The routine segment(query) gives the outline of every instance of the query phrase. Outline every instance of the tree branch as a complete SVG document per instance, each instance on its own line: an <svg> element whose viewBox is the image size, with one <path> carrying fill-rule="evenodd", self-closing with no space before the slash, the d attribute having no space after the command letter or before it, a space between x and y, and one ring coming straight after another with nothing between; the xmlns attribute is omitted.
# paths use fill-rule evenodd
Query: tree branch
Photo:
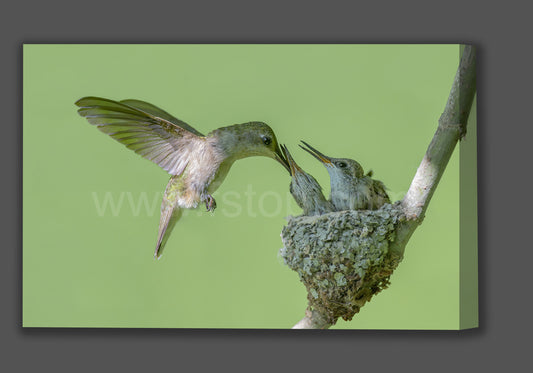
<svg viewBox="0 0 533 373"><path fill-rule="evenodd" d="M402 201L402 206L408 218L422 221L432 196L445 169L458 140L466 135L466 126L471 107L476 90L475 51L472 46L465 46L461 60L443 113L440 118L437 130L416 173L409 189Z"/></svg>
<svg viewBox="0 0 533 373"><path fill-rule="evenodd" d="M383 256L389 267L384 271L380 269L384 277L375 277L369 285L374 286L378 280L387 282L389 275L402 258L405 247L411 236L418 226L423 220L430 201L457 143L466 133L466 127L472 104L476 91L476 54L473 46L465 46L453 84L444 111L439 119L437 130L419 166L408 191L401 202L390 207L396 210L399 214L403 214L405 219L400 219L395 223L394 234L388 249L389 256ZM337 315L332 316L323 310L316 309L317 303L312 307L313 294L307 296L311 303L303 319L295 325L293 329L309 328L314 329L326 329L335 324ZM357 311L365 303L358 300L362 298L367 301L374 293L366 295L367 299L362 296L360 290L369 279L353 288L357 290L355 301ZM294 233L296 229L288 229L282 233L284 241L291 242L290 233ZM310 275L306 287L316 286ZM295 264L293 269L298 270L301 278L306 277ZM314 252L314 256L319 255L319 250ZM308 262L312 262L313 258L307 258ZM377 211L368 213L381 214ZM326 290L331 293L331 287ZM360 239L354 236L354 240Z"/></svg>
<svg viewBox="0 0 533 373"><path fill-rule="evenodd" d="M327 321L320 313L314 310L307 309L305 317L296 324L294 325L292 329L327 329L333 325Z"/></svg>

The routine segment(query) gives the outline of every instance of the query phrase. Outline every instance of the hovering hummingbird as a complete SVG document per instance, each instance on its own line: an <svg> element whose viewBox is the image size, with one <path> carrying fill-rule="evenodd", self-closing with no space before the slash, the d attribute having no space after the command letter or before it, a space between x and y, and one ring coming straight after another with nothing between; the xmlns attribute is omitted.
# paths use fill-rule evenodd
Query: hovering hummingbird
<svg viewBox="0 0 533 373"><path fill-rule="evenodd" d="M290 185L290 191L298 205L303 211L303 215L321 215L335 210L331 202L324 197L321 187L314 177L301 169L294 160L285 145L281 145L282 151L289 165L292 178Z"/></svg>
<svg viewBox="0 0 533 373"><path fill-rule="evenodd" d="M138 100L129 100L117 101L96 97L83 97L75 103L79 108L78 113L99 129L142 156L156 163L171 175L163 196L158 236L154 257L159 258L173 228L182 214L182 209L196 208L200 202L204 202L208 211L215 211L216 202L212 195L224 180L232 164L237 160L252 156L265 156L277 160L289 171L288 164L280 149L273 131L268 125L262 122L250 122L223 127L213 130L205 136L186 123L174 117L165 111L149 103Z"/></svg>
<svg viewBox="0 0 533 373"><path fill-rule="evenodd" d="M331 192L330 199L337 211L348 210L362 210L366 209L373 210L380 208L384 203L390 203L390 199L385 190L385 186L381 181L372 179L373 171L369 171L365 176L362 166L354 160L345 158L333 158L326 156L303 141L301 142L307 147L299 146L308 152L325 165L330 177Z"/></svg>

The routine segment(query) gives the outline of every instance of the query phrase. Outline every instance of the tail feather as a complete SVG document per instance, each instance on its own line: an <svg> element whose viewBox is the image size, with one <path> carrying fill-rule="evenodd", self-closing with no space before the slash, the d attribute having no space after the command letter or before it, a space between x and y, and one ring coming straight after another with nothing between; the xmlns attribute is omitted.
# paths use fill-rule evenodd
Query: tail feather
<svg viewBox="0 0 533 373"><path fill-rule="evenodd" d="M158 239L156 247L154 254L154 258L160 259L165 245L176 223L180 218L182 214L182 210L179 206L173 205L168 205L164 199L163 204L161 210L161 214L159 228Z"/></svg>

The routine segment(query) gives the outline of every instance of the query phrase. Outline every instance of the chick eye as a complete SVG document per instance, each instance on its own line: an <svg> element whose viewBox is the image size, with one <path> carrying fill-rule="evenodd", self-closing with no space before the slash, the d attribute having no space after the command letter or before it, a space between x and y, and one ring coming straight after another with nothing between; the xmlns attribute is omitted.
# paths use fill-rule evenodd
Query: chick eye
<svg viewBox="0 0 533 373"><path fill-rule="evenodd" d="M341 168L344 168L348 165L344 162L337 162L336 165Z"/></svg>
<svg viewBox="0 0 533 373"><path fill-rule="evenodd" d="M271 144L272 140L270 137L266 136L262 136L262 139L265 145L267 145L267 146Z"/></svg>

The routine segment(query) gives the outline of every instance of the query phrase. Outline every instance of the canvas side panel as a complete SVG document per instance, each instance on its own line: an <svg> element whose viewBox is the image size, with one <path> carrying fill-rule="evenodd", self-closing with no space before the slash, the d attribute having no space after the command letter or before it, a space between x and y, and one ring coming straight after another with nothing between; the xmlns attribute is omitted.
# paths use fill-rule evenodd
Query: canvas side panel
<svg viewBox="0 0 533 373"><path fill-rule="evenodd" d="M478 327L478 225L477 202L477 115L476 94L472 107L467 126L467 134L460 144L460 329L465 329Z"/></svg>

